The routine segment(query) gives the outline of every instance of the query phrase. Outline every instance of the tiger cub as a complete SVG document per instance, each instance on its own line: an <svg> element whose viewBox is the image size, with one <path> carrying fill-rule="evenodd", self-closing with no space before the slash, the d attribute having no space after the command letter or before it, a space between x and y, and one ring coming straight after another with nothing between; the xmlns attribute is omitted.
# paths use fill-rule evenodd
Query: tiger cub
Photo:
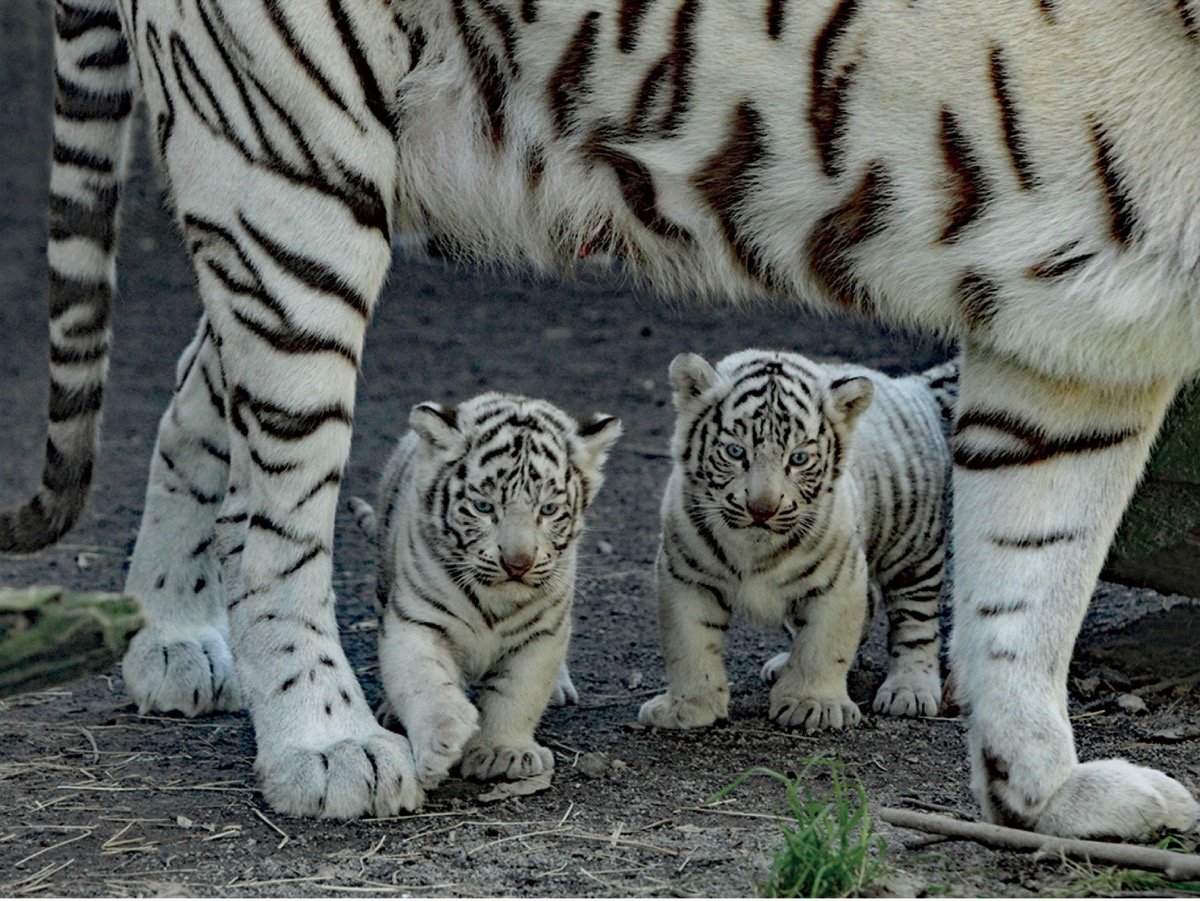
<svg viewBox="0 0 1200 901"><path fill-rule="evenodd" d="M379 713L381 721L397 720L409 737L421 786L432 789L457 762L463 777L518 779L553 770L553 755L534 740L534 729L553 695L559 703L576 699L565 663L570 628L578 541L585 512L600 488L605 457L622 430L619 420L603 414L581 423L545 401L489 392L453 408L426 401L411 409L410 430L400 441L382 475L377 524L360 502L360 519L374 525L377 554L377 596L382 609L378 648L381 678L387 698ZM478 680L477 709L463 689L470 680Z"/></svg>
<svg viewBox="0 0 1200 901"><path fill-rule="evenodd" d="M643 704L638 718L648 725L682 729L705 726L728 715L729 689L721 655L723 640L734 612L771 625L782 622L793 636L792 649L766 663L762 676L771 683L770 716L786 728L837 729L858 724L862 714L847 693L847 674L869 623L869 596L883 601L888 621L889 672L873 703L876 712L911 716L936 714L941 698L938 607L944 564L944 498L951 464L946 437L958 371L953 363L898 380L852 364L821 365L794 353L748 350L728 356L714 366L694 353L679 354L669 367L677 418L672 448L674 464L662 504L662 538L656 565L660 623L669 689Z"/></svg>

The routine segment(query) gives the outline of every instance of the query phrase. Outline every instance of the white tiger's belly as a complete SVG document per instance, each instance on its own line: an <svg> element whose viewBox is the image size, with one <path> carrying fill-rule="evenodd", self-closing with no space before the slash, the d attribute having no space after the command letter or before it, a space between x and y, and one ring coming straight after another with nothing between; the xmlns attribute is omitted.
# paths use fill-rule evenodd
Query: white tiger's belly
<svg viewBox="0 0 1200 901"><path fill-rule="evenodd" d="M818 299L988 345L1043 372L1098 381L1147 381L1200 367L1200 180L1172 176L1183 164L1169 148L1200 145L1200 71L1186 46L1162 33L1172 26L1134 2L1087 7L1087 40L1064 8L1055 27L1045 27L1035 3L1012 9L981 1L955 4L961 28L946 30L946 4L873 3L870 12L833 1L789 5L777 35L767 33L760 4L669 4L649 7L638 39L619 51L621 3L542 2L535 22L517 28L510 47L493 46L506 94L488 113L445 4L428 1L408 14L432 36L421 63L400 85L400 226L445 235L462 254L558 266L592 250L615 250L659 288L720 296ZM655 71L690 37L685 99ZM1159 49L1156 67L1146 67L1116 49L1140 40ZM929 78L931 57L951 78ZM498 3L517 21L519 3ZM838 120L822 132L821 114Z"/></svg>

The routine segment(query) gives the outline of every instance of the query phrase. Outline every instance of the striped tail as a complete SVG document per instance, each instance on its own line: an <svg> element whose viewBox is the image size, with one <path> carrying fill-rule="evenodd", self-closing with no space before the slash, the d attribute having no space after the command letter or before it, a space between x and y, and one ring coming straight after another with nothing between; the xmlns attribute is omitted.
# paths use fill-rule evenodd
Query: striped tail
<svg viewBox="0 0 1200 901"><path fill-rule="evenodd" d="M19 508L0 512L0 551L28 553L53 543L76 523L89 491L99 434L101 404L109 358L111 308L116 282L117 211L125 173L135 74L114 0L55 0L55 68L53 150L50 184L48 263L49 267L50 380L47 445L40 488L35 496Z"/></svg>
<svg viewBox="0 0 1200 901"><path fill-rule="evenodd" d="M939 412L944 430L948 434L953 421L958 392L959 374L959 363L957 358L932 367L920 373L918 377L926 381L939 408Z"/></svg>

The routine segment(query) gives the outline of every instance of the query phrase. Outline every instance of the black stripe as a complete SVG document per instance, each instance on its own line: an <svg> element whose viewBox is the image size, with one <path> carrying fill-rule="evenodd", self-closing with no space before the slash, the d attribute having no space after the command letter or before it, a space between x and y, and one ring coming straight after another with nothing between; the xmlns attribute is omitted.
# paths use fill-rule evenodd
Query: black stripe
<svg viewBox="0 0 1200 901"><path fill-rule="evenodd" d="M64 119L75 121L87 121L101 119L116 121L124 119L132 110L132 94L129 90L114 92L94 91L81 85L69 81L60 73L55 73L54 110L56 115Z"/></svg>
<svg viewBox="0 0 1200 901"><path fill-rule="evenodd" d="M690 241L692 236L678 224L662 215L658 208L656 191L650 171L643 163L629 155L604 144L598 134L584 148L590 155L611 167L616 175L625 203L640 223L652 232L665 238Z"/></svg>
<svg viewBox="0 0 1200 901"><path fill-rule="evenodd" d="M882 232L886 225L890 202L888 176L882 164L876 160L868 169L859 184L840 206L825 215L818 223L808 241L807 253L811 269L820 283L833 298L846 307L870 307L872 302L868 292L854 273L854 252L857 246Z"/></svg>
<svg viewBox="0 0 1200 901"><path fill-rule="evenodd" d="M653 0L622 0L618 16L618 49L624 53L632 52L636 45L640 26L647 8Z"/></svg>
<svg viewBox="0 0 1200 901"><path fill-rule="evenodd" d="M857 10L857 0L840 0L816 39L813 50L813 66L810 105L808 120L813 129L824 172L828 177L835 177L841 173L840 146L848 117L847 95L857 63L851 62L843 66L836 73L832 71L832 60L839 41L846 31Z"/></svg>
<svg viewBox="0 0 1200 901"><path fill-rule="evenodd" d="M961 278L957 287L958 302L968 325L973 328L979 328L986 325L992 320L999 310L1000 287L996 282L977 272L968 272Z"/></svg>
<svg viewBox="0 0 1200 901"><path fill-rule="evenodd" d="M593 9L585 15L562 56L547 86L551 111L556 129L560 136L566 134L574 125L580 97L586 89L595 52L599 30L600 13Z"/></svg>
<svg viewBox="0 0 1200 901"><path fill-rule="evenodd" d="M1175 9L1188 39L1194 42L1200 41L1200 29L1198 29L1196 19L1189 5L1189 0L1175 0Z"/></svg>
<svg viewBox="0 0 1200 901"><path fill-rule="evenodd" d="M994 545L1007 549L1036 550L1059 543L1075 541L1082 537L1082 533L1075 530L1065 530L1036 535L1032 535L1016 537L994 536L990 539Z"/></svg>
<svg viewBox="0 0 1200 901"><path fill-rule="evenodd" d="M939 239L941 243L953 243L984 211L989 201L991 193L978 160L967 140L955 115L944 106L941 111L940 140L945 163L951 174L951 207L948 213L948 222Z"/></svg>
<svg viewBox="0 0 1200 901"><path fill-rule="evenodd" d="M74 166L87 169L97 173L108 174L114 172L114 162L109 158L98 155L91 149L78 148L67 145L56 139L53 148L53 161L58 164Z"/></svg>
<svg viewBox="0 0 1200 901"><path fill-rule="evenodd" d="M693 178L693 183L720 221L726 241L735 258L748 275L764 286L773 287L774 280L762 251L754 245L754 229L743 221L745 200L759 182L761 169L767 161L768 151L765 126L762 116L747 100L737 107L727 141Z"/></svg>
<svg viewBox="0 0 1200 901"><path fill-rule="evenodd" d="M1030 190L1036 186L1036 180L1018 119L1016 106L1010 82L1005 56L1000 47L993 47L990 56L990 73L994 97L998 105L1001 125L1006 147L1021 189Z"/></svg>
<svg viewBox="0 0 1200 901"><path fill-rule="evenodd" d="M1137 218L1133 202L1126 190L1123 179L1117 169L1112 145L1103 126L1093 117L1090 121L1095 156L1095 166L1109 210L1112 237L1118 244L1127 245L1132 242L1137 226Z"/></svg>
<svg viewBox="0 0 1200 901"><path fill-rule="evenodd" d="M504 115L506 84L501 72L499 62L475 27L468 18L463 0L452 0L452 7L456 24L467 51L477 87L484 104L487 120L487 136L495 146L501 146L505 137L505 124Z"/></svg>
<svg viewBox="0 0 1200 901"><path fill-rule="evenodd" d="M291 251L264 231L251 224L244 214L239 213L239 222L252 240L270 256L277 265L302 283L316 290L339 298L366 320L370 311L370 301L359 293L340 275L324 263Z"/></svg>
<svg viewBox="0 0 1200 901"><path fill-rule="evenodd" d="M116 10L98 10L75 7L61 0L55 4L54 20L56 33L65 40L73 40L93 30L102 29L121 32L121 22Z"/></svg>
<svg viewBox="0 0 1200 901"><path fill-rule="evenodd" d="M787 0L769 0L767 8L767 32L769 37L773 39L777 39L781 36L783 28Z"/></svg>
<svg viewBox="0 0 1200 901"><path fill-rule="evenodd" d="M955 465L968 470L987 470L1038 463L1061 455L1088 453L1105 450L1140 434L1138 429L1094 431L1059 437L1046 436L1037 425L1007 412L979 410L970 410L961 414L954 427L953 454ZM1014 448L972 449L963 434L974 427L999 432L1016 440L1022 446Z"/></svg>

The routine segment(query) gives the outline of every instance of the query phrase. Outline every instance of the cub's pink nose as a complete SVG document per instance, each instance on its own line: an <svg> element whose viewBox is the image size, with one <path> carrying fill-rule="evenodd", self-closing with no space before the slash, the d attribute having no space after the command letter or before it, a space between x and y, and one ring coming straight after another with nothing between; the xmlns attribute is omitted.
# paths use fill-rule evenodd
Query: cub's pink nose
<svg viewBox="0 0 1200 901"><path fill-rule="evenodd" d="M501 565L510 578L515 579L519 579L529 572L533 564L533 557L527 554L518 554L511 557L505 556L501 556Z"/></svg>
<svg viewBox="0 0 1200 901"><path fill-rule="evenodd" d="M779 511L779 504L776 502L767 502L759 500L749 500L747 503L747 509L752 519L755 524L761 524L766 522L773 518Z"/></svg>

